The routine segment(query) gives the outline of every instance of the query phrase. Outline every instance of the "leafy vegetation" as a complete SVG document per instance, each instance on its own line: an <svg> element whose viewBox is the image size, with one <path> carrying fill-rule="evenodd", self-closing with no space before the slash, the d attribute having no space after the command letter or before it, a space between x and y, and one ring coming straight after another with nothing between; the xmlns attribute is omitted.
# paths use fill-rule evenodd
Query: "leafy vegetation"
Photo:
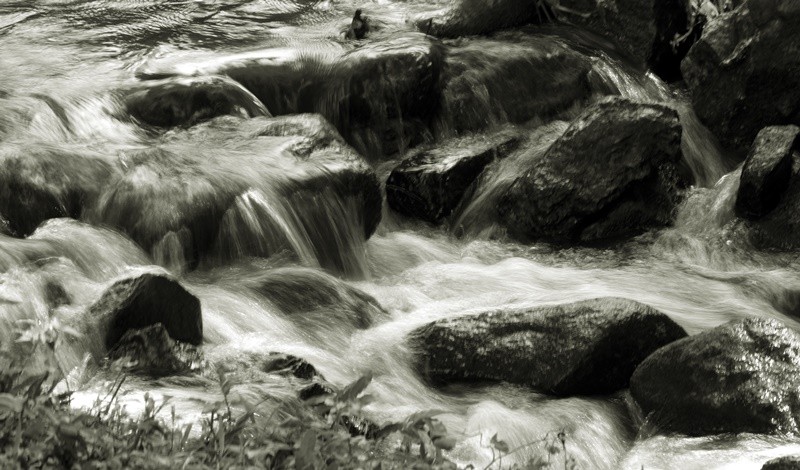
<svg viewBox="0 0 800 470"><path fill-rule="evenodd" d="M83 468L106 469L138 468L143 469L169 468L196 469L224 468L369 469L448 469L457 467L442 452L453 448L456 443L436 416L441 413L433 411L415 413L404 420L361 435L352 434L353 422L360 420L361 409L372 401L364 392L372 379L365 375L339 391L303 403L266 400L261 403L251 403L235 396L229 376L221 367L216 370L222 399L206 407L198 431L193 433L193 424L177 425L175 411L168 398L158 403L146 393L143 411L139 417L130 416L119 403L118 396L126 377L121 374L110 388L107 396L99 397L90 410L77 410L70 406L70 392L57 392L64 376L55 357L56 346L62 334L76 334L53 322L44 326L30 325L14 344L0 351L0 468ZM565 436L561 432L554 440L548 434L545 456L532 460L524 468L575 468L575 462L568 457ZM503 459L526 446L514 449L494 435L489 442L494 458L486 468L504 468ZM161 417L170 410L171 423ZM31 357L41 357L40 363L32 364Z"/></svg>

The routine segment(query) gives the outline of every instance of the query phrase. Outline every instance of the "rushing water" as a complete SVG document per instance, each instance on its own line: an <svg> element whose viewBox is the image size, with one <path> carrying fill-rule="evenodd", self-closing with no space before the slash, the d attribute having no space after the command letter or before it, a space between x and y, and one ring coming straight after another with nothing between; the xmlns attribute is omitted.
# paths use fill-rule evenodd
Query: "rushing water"
<svg viewBox="0 0 800 470"><path fill-rule="evenodd" d="M124 177L150 188L147 204L133 205L123 186L78 221L52 219L23 240L0 234L0 301L4 310L0 337L9 340L14 319L48 317L43 293L53 279L60 283L73 301L57 309L61 320L86 331L84 311L113 277L154 264L175 274L202 302L207 360L247 363L250 352L282 351L306 358L330 381L341 386L369 370L376 376L370 391L378 400L366 410L377 421L400 419L417 410L444 409L443 422L460 440L451 457L460 462L485 463L492 457L485 443L494 432L514 447L564 429L570 453L582 468L756 468L768 458L800 450L800 442L759 436L699 438L651 437L631 413L628 396L556 399L505 385L434 390L415 375L403 337L413 328L439 318L500 307L563 303L602 296L621 296L644 302L668 314L691 334L745 316L775 317L797 328L791 313L800 307L800 267L794 258L756 252L729 226L739 173L696 119L685 97L650 75L632 70L599 48L600 44L570 31L553 29L447 42L441 47L470 67L471 115L486 116L491 125L507 125L514 116L492 90L508 88L517 101L533 100L536 91L525 87L526 67L502 70L485 58L527 53L540 36L550 37L562 47L579 49L593 65L597 87L641 100L667 102L678 109L684 126L683 151L696 183L678 211L675 225L612 248L556 248L543 244L525 246L506 240L484 217L492 208L492 194L511 182L513 164L482 183L487 190L459 210L460 237L385 212L376 233L365 242L363 221L354 216L353 201L327 192L317 199L311 224L304 218L303 207L272 193L270 181L299 169L283 155L284 141L248 143L248 119L291 110L272 109L233 81L215 76L219 65L255 57L278 62L303 57L316 64L354 51L342 38L356 3L273 0L174 1L152 0L6 0L0 7L0 154L46 159L88 185L100 186L97 174L127 171L128 165L140 165ZM301 320L283 315L274 305L239 285L270 268L303 266L310 283L328 269L377 299L389 314L374 318L373 326L362 330L329 312L305 312ZM235 117L158 134L129 117L124 99L144 86L137 77L164 68L197 75L184 83L215 83L236 99ZM190 421L215 394L215 385L203 378L130 381L127 399L133 409L144 391L175 396L181 416ZM443 6L429 2L378 0L364 9L374 22L373 39L402 49L412 33L407 18ZM224 209L216 243L201 261L186 249L199 236L173 222L187 200ZM91 337L62 350L60 360L90 402L104 378L92 378L84 356L92 348ZM351 143L367 155L383 178L396 160L377 151L375 134L353 132ZM448 117L460 103L454 96L424 134L426 140L444 139L455 131ZM239 387L243 393L280 395L290 392L278 382ZM108 225L155 237L142 247ZM522 461L544 450L533 446L512 458ZM341 126L335 109L323 106L321 112ZM543 118L519 126L542 124Z"/></svg>

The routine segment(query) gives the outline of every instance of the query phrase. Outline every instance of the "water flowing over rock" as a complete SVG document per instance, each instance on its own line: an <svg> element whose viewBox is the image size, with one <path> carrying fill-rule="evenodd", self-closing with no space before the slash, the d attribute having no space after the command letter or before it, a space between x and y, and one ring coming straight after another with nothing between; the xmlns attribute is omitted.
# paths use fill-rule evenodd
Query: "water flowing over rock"
<svg viewBox="0 0 800 470"><path fill-rule="evenodd" d="M5 145L0 150L0 216L6 220L8 228L13 235L24 236L31 234L39 224L48 219L62 217L80 218L86 206L90 206L97 197L103 184L111 180L115 175L115 168L96 152L81 150L70 151L48 146L29 146Z"/></svg>
<svg viewBox="0 0 800 470"><path fill-rule="evenodd" d="M388 314L373 297L334 277L316 270L304 268L279 268L268 271L246 282L246 286L267 299L283 313L302 323L307 323L335 325L349 324L357 328L365 328L371 325L378 319L385 318Z"/></svg>
<svg viewBox="0 0 800 470"><path fill-rule="evenodd" d="M800 4L792 0L748 0L735 10L716 17L705 27L702 37L692 48L682 63L682 69L697 114L725 145L742 152L748 148L761 128L771 125L800 124L800 27Z"/></svg>
<svg viewBox="0 0 800 470"><path fill-rule="evenodd" d="M738 216L750 219L757 219L765 215L775 208L789 185L792 172L793 155L800 151L800 140L798 136L800 129L796 125L767 127L761 130L754 141L743 167L735 207Z"/></svg>
<svg viewBox="0 0 800 470"><path fill-rule="evenodd" d="M450 215L459 203L467 190L474 183L486 166L497 159L503 158L516 149L520 142L520 137L515 131L502 131L498 133L455 139L426 150L416 151L402 161L391 173L386 183L386 198L390 207L401 213L437 224Z"/></svg>
<svg viewBox="0 0 800 470"><path fill-rule="evenodd" d="M144 375L158 377L186 373L199 368L202 360L200 353L192 346L174 341L161 322L141 329L127 331L109 352L108 357L127 370Z"/></svg>
<svg viewBox="0 0 800 470"><path fill-rule="evenodd" d="M630 377L637 365L655 350L686 335L682 328L665 315L646 305L626 299L602 298L568 304L517 310L502 310L436 321L412 332L410 336L411 349L416 353L420 373L435 382L466 381L503 381L527 386L543 392L558 395L584 395L607 394L626 387Z"/></svg>
<svg viewBox="0 0 800 470"><path fill-rule="evenodd" d="M147 88L134 91L125 97L126 107L129 113L146 124L161 127L187 126L222 115L239 115L243 117L269 116L269 112L258 99L236 82L225 77L200 77L198 78L183 78L167 80L157 83L148 83Z"/></svg>
<svg viewBox="0 0 800 470"><path fill-rule="evenodd" d="M800 368L800 335L776 320L749 318L729 323L668 345L654 353L639 365L631 379L631 393L643 411L660 431L697 435L746 432L757 433L783 433L796 434L800 429L800 387L798 383Z"/></svg>
<svg viewBox="0 0 800 470"><path fill-rule="evenodd" d="M355 275L363 274L346 263L351 253L340 250L362 242L373 233L381 217L381 195L379 182L372 168L318 115L252 119L247 121L225 117L167 136L163 145L146 150L125 152L125 174L105 189L96 206L88 215L88 220L119 228L166 265L193 268L208 254L227 259L245 256L268 256L281 249L295 249L306 254L305 261Z"/></svg>
<svg viewBox="0 0 800 470"><path fill-rule="evenodd" d="M680 138L681 130L676 111L664 106L638 103L623 98L608 98L585 110L544 154L527 162L524 171L500 199L498 209L501 221L513 236L521 240L546 240L558 243L573 242L591 242L634 235L648 228L670 223L680 184L678 169L681 158Z"/></svg>
<svg viewBox="0 0 800 470"><path fill-rule="evenodd" d="M441 71L443 60L443 47L422 34L400 34L380 41L370 41L355 49L300 53L283 49L264 50L256 53L219 59L197 64L160 67L154 66L139 73L144 78L186 74L207 74L226 75L240 83L257 97L272 114L319 113L336 126L349 143L368 156L390 154L403 150L412 142L421 142L429 123L437 113L441 102Z"/></svg>
<svg viewBox="0 0 800 470"><path fill-rule="evenodd" d="M201 344L203 336L203 328L200 301L170 276L156 272L147 272L115 281L86 312L87 318L99 326L100 330L96 335L104 337L104 348L111 349L120 341L127 331L140 329L161 323L172 339L196 345Z"/></svg>

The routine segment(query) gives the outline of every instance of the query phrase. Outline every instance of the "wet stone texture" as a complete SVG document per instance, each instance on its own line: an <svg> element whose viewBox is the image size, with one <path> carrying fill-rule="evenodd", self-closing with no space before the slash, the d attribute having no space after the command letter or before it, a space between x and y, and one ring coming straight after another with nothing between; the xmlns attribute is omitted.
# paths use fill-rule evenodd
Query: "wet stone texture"
<svg viewBox="0 0 800 470"><path fill-rule="evenodd" d="M135 276L119 280L112 284L86 312L87 318L100 325L106 348L111 349L118 343L128 330L135 330L161 323L169 336L174 339L196 345L202 342L203 331L200 301L169 275L157 273L144 273Z"/></svg>
<svg viewBox="0 0 800 470"><path fill-rule="evenodd" d="M662 313L648 306L631 300L616 298L602 298L568 304L517 310L502 310L436 321L414 331L409 336L410 346L415 353L419 372L434 383L496 381L503 381L530 387L538 391L561 396L607 394L626 387L630 376L637 365L656 349L686 335L683 329Z"/></svg>
<svg viewBox="0 0 800 470"><path fill-rule="evenodd" d="M701 435L738 432L797 434L800 412L800 335L776 320L750 318L732 322L670 344L652 354L636 370L631 379L631 394L652 423L662 432Z"/></svg>
<svg viewBox="0 0 800 470"><path fill-rule="evenodd" d="M683 184L678 169L682 156L680 144L681 128L676 111L665 106L639 103L621 98L606 98L586 110L546 151L527 162L523 172L500 199L498 209L501 221L512 236L523 241L544 240L558 243L575 242L593 242L631 236L650 228L670 224Z"/></svg>
<svg viewBox="0 0 800 470"><path fill-rule="evenodd" d="M498 159L504 158L518 147L521 139L515 132L501 132L486 136L457 139L430 149L415 152L400 163L391 173L386 183L386 195L388 204L395 211L433 223L439 223L453 212L470 186L475 182L487 165Z"/></svg>
<svg viewBox="0 0 800 470"><path fill-rule="evenodd" d="M771 125L800 124L800 27L800 3L795 0L748 0L732 12L717 16L705 26L701 39L692 47L681 66L696 113L725 146L744 153L762 127Z"/></svg>
<svg viewBox="0 0 800 470"><path fill-rule="evenodd" d="M789 184L792 172L792 163L793 155L797 155L800 149L799 128L795 125L766 127L760 131L751 148L743 167L735 207L737 215L749 219L757 219L765 215L777 206Z"/></svg>

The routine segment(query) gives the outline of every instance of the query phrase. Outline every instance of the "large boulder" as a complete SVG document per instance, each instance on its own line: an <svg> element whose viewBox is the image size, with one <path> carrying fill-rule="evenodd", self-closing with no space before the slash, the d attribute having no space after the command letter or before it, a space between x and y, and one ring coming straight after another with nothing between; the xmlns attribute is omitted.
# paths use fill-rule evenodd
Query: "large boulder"
<svg viewBox="0 0 800 470"><path fill-rule="evenodd" d="M222 115L240 115L244 117L269 116L268 112L262 103L241 85L226 77L215 77L195 77L171 79L146 83L146 87L133 90L124 98L127 111L141 122L159 127L187 126Z"/></svg>
<svg viewBox="0 0 800 470"><path fill-rule="evenodd" d="M17 236L26 236L32 233L40 223L48 219L62 217L79 218L86 206L90 206L107 183L115 177L118 170L101 155L85 149L68 150L45 146L19 146L8 144L0 148L0 217L5 220L8 231Z"/></svg>
<svg viewBox="0 0 800 470"><path fill-rule="evenodd" d="M388 317L387 313L376 299L341 280L319 270L307 268L288 267L270 270L242 282L245 286L268 300L282 313L300 323L325 324L331 326L345 324L360 328L367 328L377 320Z"/></svg>
<svg viewBox="0 0 800 470"><path fill-rule="evenodd" d="M744 153L762 127L771 125L800 124L800 27L800 4L794 0L748 0L734 11L720 15L708 23L700 40L691 48L681 67L690 92L694 109L700 118L726 146Z"/></svg>
<svg viewBox="0 0 800 470"><path fill-rule="evenodd" d="M757 219L765 215L775 208L789 185L792 172L793 155L800 151L800 140L798 136L800 129L796 125L767 127L761 130L751 148L743 167L736 199L735 208L737 215L749 219Z"/></svg>
<svg viewBox="0 0 800 470"><path fill-rule="evenodd" d="M549 120L588 100L593 92L589 77L593 67L592 59L574 49L562 39L513 32L499 34L490 38L465 38L452 45L445 60L442 117L443 125L456 132L476 131L507 122L521 123L534 119Z"/></svg>
<svg viewBox="0 0 800 470"><path fill-rule="evenodd" d="M172 339L196 345L202 343L203 333L200 301L172 277L158 272L144 272L115 281L107 288L96 302L90 306L86 312L87 320L99 326L98 338L102 337L103 345L107 351L112 349L129 330L136 330L160 323Z"/></svg>
<svg viewBox="0 0 800 470"><path fill-rule="evenodd" d="M800 335L776 320L750 318L732 322L670 344L655 352L639 365L632 377L630 386L631 394L642 410L661 431L697 435L746 432L755 433L798 433L800 427Z"/></svg>
<svg viewBox="0 0 800 470"><path fill-rule="evenodd" d="M516 149L520 142L520 137L515 131L503 131L490 135L479 135L456 139L439 144L432 148L414 152L393 169L386 182L386 196L388 204L395 211L433 223L438 223L450 215L459 203L467 190L475 181L487 165L499 158L503 158Z"/></svg>
<svg viewBox="0 0 800 470"><path fill-rule="evenodd" d="M676 110L660 105L638 103L622 98L607 98L586 110L546 151L527 162L524 171L500 198L497 208L501 222L515 238L525 241L541 239L558 243L592 242L630 236L651 227L666 225L670 222L681 184L678 167L681 160L681 129Z"/></svg>
<svg viewBox="0 0 800 470"><path fill-rule="evenodd" d="M416 352L419 371L434 382L466 381L503 381L531 387L542 392L558 395L583 395L606 394L627 387L630 376L638 364L657 349L686 335L683 329L665 315L646 305L626 299L602 298L570 304L517 310L496 311L435 321L410 333L411 348Z"/></svg>

